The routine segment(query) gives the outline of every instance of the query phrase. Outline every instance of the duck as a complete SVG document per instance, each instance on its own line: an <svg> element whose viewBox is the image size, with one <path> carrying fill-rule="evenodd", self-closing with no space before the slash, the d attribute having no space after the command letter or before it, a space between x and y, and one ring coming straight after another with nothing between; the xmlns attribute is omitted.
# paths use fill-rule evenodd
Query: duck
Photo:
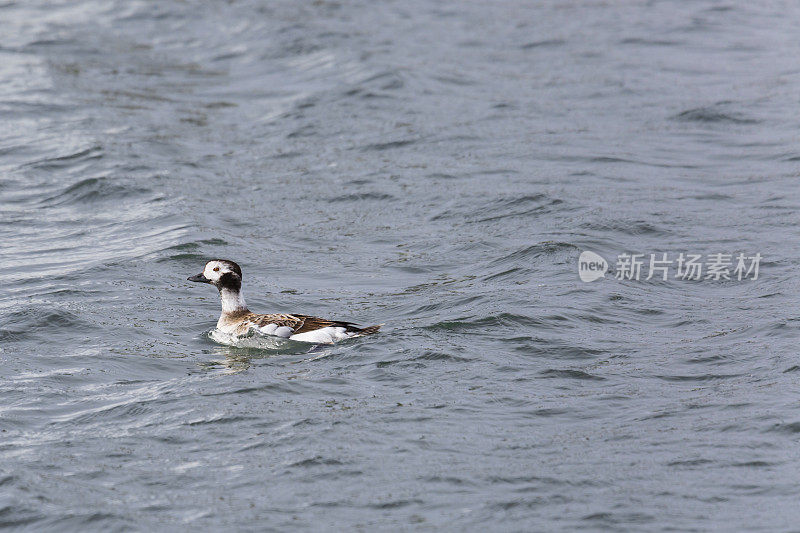
<svg viewBox="0 0 800 533"><path fill-rule="evenodd" d="M221 301L222 309L216 328L220 332L234 336L246 335L253 331L265 335L277 336L291 340L321 344L331 344L345 339L378 333L381 324L362 328L351 322L332 320L301 314L259 314L249 311L242 294L242 271L239 265L233 261L225 259L215 259L207 262L201 273L187 278L188 281L213 285L218 289Z"/></svg>

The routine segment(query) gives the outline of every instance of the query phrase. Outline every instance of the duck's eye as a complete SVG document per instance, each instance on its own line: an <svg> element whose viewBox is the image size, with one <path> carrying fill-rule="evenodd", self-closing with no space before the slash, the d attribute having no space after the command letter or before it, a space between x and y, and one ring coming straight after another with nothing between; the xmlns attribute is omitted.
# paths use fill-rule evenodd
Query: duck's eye
<svg viewBox="0 0 800 533"><path fill-rule="evenodd" d="M221 269L219 267L215 267L214 269L213 267L213 271L217 272Z"/></svg>

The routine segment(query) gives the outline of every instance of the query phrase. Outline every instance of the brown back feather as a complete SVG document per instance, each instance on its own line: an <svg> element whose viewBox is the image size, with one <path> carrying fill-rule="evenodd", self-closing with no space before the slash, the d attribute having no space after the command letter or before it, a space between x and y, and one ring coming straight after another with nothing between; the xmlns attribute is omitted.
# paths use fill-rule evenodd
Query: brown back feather
<svg viewBox="0 0 800 533"><path fill-rule="evenodd" d="M361 328L355 324L350 322L325 319L308 315L296 314L257 314L246 311L243 315L235 317L248 321L261 327L270 324L275 324L279 326L286 326L293 329L293 334L297 334L312 331L326 327L344 327L346 332L353 332L362 335L374 334L380 329L381 325L377 325Z"/></svg>

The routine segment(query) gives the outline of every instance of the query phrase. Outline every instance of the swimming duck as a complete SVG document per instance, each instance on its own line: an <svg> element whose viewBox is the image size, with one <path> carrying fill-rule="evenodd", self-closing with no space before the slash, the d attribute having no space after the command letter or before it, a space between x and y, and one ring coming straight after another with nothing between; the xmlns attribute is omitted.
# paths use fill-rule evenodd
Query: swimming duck
<svg viewBox="0 0 800 533"><path fill-rule="evenodd" d="M331 343L344 339L376 333L382 327L378 325L361 328L350 322L331 320L300 314L257 314L249 311L242 295L242 271L238 264L230 260L216 259L208 262L202 273L186 278L190 281L212 284L219 290L222 306L222 310L216 329L227 334L239 336L255 330L262 334L286 338L293 340L316 343Z"/></svg>

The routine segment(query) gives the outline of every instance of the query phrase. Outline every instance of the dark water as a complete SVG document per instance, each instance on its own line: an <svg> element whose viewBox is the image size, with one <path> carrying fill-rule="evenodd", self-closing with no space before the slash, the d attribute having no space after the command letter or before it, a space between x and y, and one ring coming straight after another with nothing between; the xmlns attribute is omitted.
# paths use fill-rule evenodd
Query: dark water
<svg viewBox="0 0 800 533"><path fill-rule="evenodd" d="M798 266L800 7L779 1L528 2L96 1L7 1L0 6L0 361L0 524L39 530L435 530L784 530L796 528L800 442ZM379 335L318 350L271 353L217 346L204 335L216 321L219 303L213 289L184 281L218 255L243 265L247 300L254 311L297 312L387 326ZM759 280L579 281L576 258L588 248L613 261L619 253L761 253Z"/></svg>

